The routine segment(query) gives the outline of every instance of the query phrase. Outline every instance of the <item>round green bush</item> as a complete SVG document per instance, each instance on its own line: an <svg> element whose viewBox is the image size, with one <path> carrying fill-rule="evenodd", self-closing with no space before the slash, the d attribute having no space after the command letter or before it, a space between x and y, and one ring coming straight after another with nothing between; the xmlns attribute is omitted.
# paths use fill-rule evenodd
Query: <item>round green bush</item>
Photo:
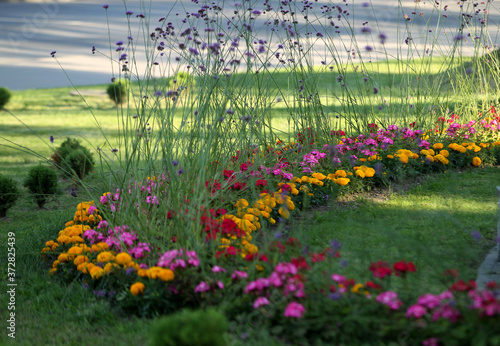
<svg viewBox="0 0 500 346"><path fill-rule="evenodd" d="M67 138L51 157L53 161L62 173L66 176L71 177L76 174L79 179L83 179L86 175L92 171L95 165L92 153L85 147L81 145L80 141L76 139Z"/></svg>
<svg viewBox="0 0 500 346"><path fill-rule="evenodd" d="M24 185L29 191L32 195L39 208L43 207L50 197L54 196L58 191L58 178L56 173L51 167L39 165L31 168L28 173L28 177L24 180Z"/></svg>
<svg viewBox="0 0 500 346"><path fill-rule="evenodd" d="M17 183L11 178L0 174L0 218L6 217L7 210L11 208L14 204L18 197L18 192Z"/></svg>
<svg viewBox="0 0 500 346"><path fill-rule="evenodd" d="M113 83L112 83L107 87L106 92L110 99L117 104L117 105L122 103L125 99L127 95L127 83L126 83L122 81L118 81Z"/></svg>
<svg viewBox="0 0 500 346"><path fill-rule="evenodd" d="M225 345L224 335L228 328L228 322L225 316L219 311L212 309L205 310L194 310L196 311L186 310L161 318L152 326L151 344L155 346L182 346L186 345L211 346Z"/></svg>
<svg viewBox="0 0 500 346"><path fill-rule="evenodd" d="M4 87L0 87L0 109L4 107L9 101L11 97L11 93L10 93L9 89L8 89Z"/></svg>

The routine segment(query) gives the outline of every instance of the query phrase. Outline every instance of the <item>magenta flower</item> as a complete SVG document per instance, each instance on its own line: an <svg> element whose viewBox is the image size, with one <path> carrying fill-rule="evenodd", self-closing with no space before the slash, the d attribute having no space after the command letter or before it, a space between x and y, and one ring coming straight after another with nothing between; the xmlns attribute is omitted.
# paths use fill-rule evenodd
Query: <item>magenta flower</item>
<svg viewBox="0 0 500 346"><path fill-rule="evenodd" d="M383 292L377 296L376 301L381 303L387 306L391 309L393 310L397 310L401 307L402 303L398 298L398 296L396 292L390 291L385 291L387 292Z"/></svg>
<svg viewBox="0 0 500 346"><path fill-rule="evenodd" d="M264 297L260 297L256 299L253 305L254 309L256 309L260 307L260 306L269 305L270 303L268 299Z"/></svg>
<svg viewBox="0 0 500 346"><path fill-rule="evenodd" d="M199 293L207 291L211 288L210 287L206 282L200 282L196 287L194 291L196 292L194 293Z"/></svg>
<svg viewBox="0 0 500 346"><path fill-rule="evenodd" d="M88 211L88 215L92 215L97 208L97 207L93 205L89 207Z"/></svg>
<svg viewBox="0 0 500 346"><path fill-rule="evenodd" d="M248 274L246 272L242 271L235 270L233 274L231 275L232 279L244 279L248 278Z"/></svg>
<svg viewBox="0 0 500 346"><path fill-rule="evenodd" d="M296 302L292 302L288 304L289 305L285 308L284 315L286 317L301 318L305 312L305 309L302 304Z"/></svg>
<svg viewBox="0 0 500 346"><path fill-rule="evenodd" d="M216 265L217 266L215 266L210 270L213 272L226 272L226 270L225 269L221 267Z"/></svg>
<svg viewBox="0 0 500 346"><path fill-rule="evenodd" d="M411 306L407 309L406 315L408 318L412 317L416 318L420 318L426 314L427 312L427 310L423 306L416 304Z"/></svg>

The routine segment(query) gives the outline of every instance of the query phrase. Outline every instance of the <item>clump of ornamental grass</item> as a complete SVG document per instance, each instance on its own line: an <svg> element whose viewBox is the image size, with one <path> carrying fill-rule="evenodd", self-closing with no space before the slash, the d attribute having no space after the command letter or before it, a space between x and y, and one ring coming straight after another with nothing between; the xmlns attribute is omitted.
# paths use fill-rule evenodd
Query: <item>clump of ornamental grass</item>
<svg viewBox="0 0 500 346"><path fill-rule="evenodd" d="M19 192L16 182L11 178L7 176L0 174L0 218L5 218L7 212L15 203L19 196L18 194Z"/></svg>
<svg viewBox="0 0 500 346"><path fill-rule="evenodd" d="M152 328L151 344L155 346L175 346L202 345L211 346L226 345L224 336L228 328L228 322L225 316L219 311L211 308L206 310L186 310L167 316L158 319L154 324Z"/></svg>
<svg viewBox="0 0 500 346"><path fill-rule="evenodd" d="M58 186L58 179L57 174L54 169L48 166L40 165L32 167L29 171L28 174L24 182L24 185L28 190L33 198L40 209L52 198L57 195L59 191Z"/></svg>
<svg viewBox="0 0 500 346"><path fill-rule="evenodd" d="M11 97L11 93L8 88L4 87L0 87L0 110L5 107L5 106L9 101Z"/></svg>

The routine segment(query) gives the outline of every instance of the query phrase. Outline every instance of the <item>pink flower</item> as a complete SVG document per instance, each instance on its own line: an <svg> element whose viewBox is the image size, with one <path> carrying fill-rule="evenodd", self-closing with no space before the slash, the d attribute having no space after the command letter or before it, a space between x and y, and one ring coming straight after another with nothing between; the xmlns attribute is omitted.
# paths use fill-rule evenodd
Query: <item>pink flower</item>
<svg viewBox="0 0 500 346"><path fill-rule="evenodd" d="M270 283L275 287L279 287L282 286L283 282L280 276L277 272L273 272L270 276L269 279Z"/></svg>
<svg viewBox="0 0 500 346"><path fill-rule="evenodd" d="M224 289L224 285L221 281L217 281L217 285L220 289Z"/></svg>
<svg viewBox="0 0 500 346"><path fill-rule="evenodd" d="M294 302L292 302L288 304L289 305L285 308L284 315L286 317L288 317L301 318L305 312L305 308L301 304Z"/></svg>
<svg viewBox="0 0 500 346"><path fill-rule="evenodd" d="M226 270L225 269L221 267L216 265L217 266L215 266L210 270L213 272L226 272Z"/></svg>
<svg viewBox="0 0 500 346"><path fill-rule="evenodd" d="M232 279L244 279L248 278L248 274L246 272L242 271L235 270L233 274L231 275Z"/></svg>
<svg viewBox="0 0 500 346"><path fill-rule="evenodd" d="M397 310L401 307L402 303L398 298L398 296L396 292L390 291L386 291L388 292L383 292L377 296L376 301L381 303L387 306L391 309L393 310Z"/></svg>
<svg viewBox="0 0 500 346"><path fill-rule="evenodd" d="M278 273L281 274L290 274L294 275L297 274L297 269L295 265L291 263L283 262L277 264L274 270Z"/></svg>
<svg viewBox="0 0 500 346"><path fill-rule="evenodd" d="M253 305L254 309L256 309L260 307L260 306L269 305L270 303L268 299L264 297L260 297L256 299Z"/></svg>
<svg viewBox="0 0 500 346"><path fill-rule="evenodd" d="M416 318L420 318L426 314L427 312L427 311L423 306L416 304L411 306L407 309L406 315L408 318L412 317Z"/></svg>
<svg viewBox="0 0 500 346"><path fill-rule="evenodd" d="M441 299L437 296L428 293L423 295L418 298L417 302L420 306L421 305L430 309L432 309L440 305L441 301Z"/></svg>
<svg viewBox="0 0 500 346"><path fill-rule="evenodd" d="M200 282L196 287L194 291L197 293L208 291L210 288L210 286L205 282Z"/></svg>
<svg viewBox="0 0 500 346"><path fill-rule="evenodd" d="M438 346L439 344L439 340L436 338L431 338L424 340L422 343L422 345L427 346Z"/></svg>
<svg viewBox="0 0 500 346"><path fill-rule="evenodd" d="M89 207L88 210L88 215L92 215L97 208L97 207L93 205Z"/></svg>
<svg viewBox="0 0 500 346"><path fill-rule="evenodd" d="M332 274L332 279L333 281L341 283L346 281L346 277L338 274Z"/></svg>
<svg viewBox="0 0 500 346"><path fill-rule="evenodd" d="M107 201L107 196L104 195L100 197L100 202L101 204L105 204L109 201Z"/></svg>

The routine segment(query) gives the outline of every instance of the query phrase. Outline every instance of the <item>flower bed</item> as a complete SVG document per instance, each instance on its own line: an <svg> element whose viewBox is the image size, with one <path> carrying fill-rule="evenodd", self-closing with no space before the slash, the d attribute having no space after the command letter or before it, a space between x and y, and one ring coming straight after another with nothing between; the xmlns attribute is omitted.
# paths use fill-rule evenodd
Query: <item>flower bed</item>
<svg viewBox="0 0 500 346"><path fill-rule="evenodd" d="M284 236L271 241L256 241L276 223L292 218L295 213L326 202L338 195L386 184L397 179L454 168L477 167L485 163L496 164L500 162L499 119L487 119L475 128L476 123L459 124L457 116L447 119L439 119L436 129L423 132L414 126L400 129L395 125L379 130L374 123L370 133L347 138L338 131L333 132L331 142L318 147L310 128L297 135L297 143L280 143L264 152L238 152L230 166L223 169L223 181L206 181L207 196L231 196L220 203L211 198L198 208L185 197L185 210L170 210L166 202L168 198L163 187L170 183L168 175L163 174L130 184L129 189L103 194L99 202L80 203L73 219L67 223L56 239L48 241L41 254L51 264L50 274L69 280L79 280L97 295L108 298L127 311L141 315L172 312L185 307L202 307L224 304L227 315L243 320L258 316L261 327L272 328L273 334L287 340L335 342L385 340L396 340L402 336L431 345L452 341L495 340L495 325L500 321L500 303L497 284L490 283L485 291L477 289L473 281L465 282L453 270L447 273L448 289L439 294L418 294L411 289L412 273L418 270L413 263L402 260L391 264L380 260L369 267L374 279L364 282L346 277L331 269L340 267L340 246L336 241L321 251L311 252L294 238ZM113 216L123 208L130 208L147 221L151 212L162 212L171 228L156 236L154 242L144 240L144 232L122 224ZM196 208L195 230L176 228L176 221L186 221L188 208ZM181 240L190 232L197 232L205 245L189 247ZM251 159L260 154L269 164L256 167Z"/></svg>

